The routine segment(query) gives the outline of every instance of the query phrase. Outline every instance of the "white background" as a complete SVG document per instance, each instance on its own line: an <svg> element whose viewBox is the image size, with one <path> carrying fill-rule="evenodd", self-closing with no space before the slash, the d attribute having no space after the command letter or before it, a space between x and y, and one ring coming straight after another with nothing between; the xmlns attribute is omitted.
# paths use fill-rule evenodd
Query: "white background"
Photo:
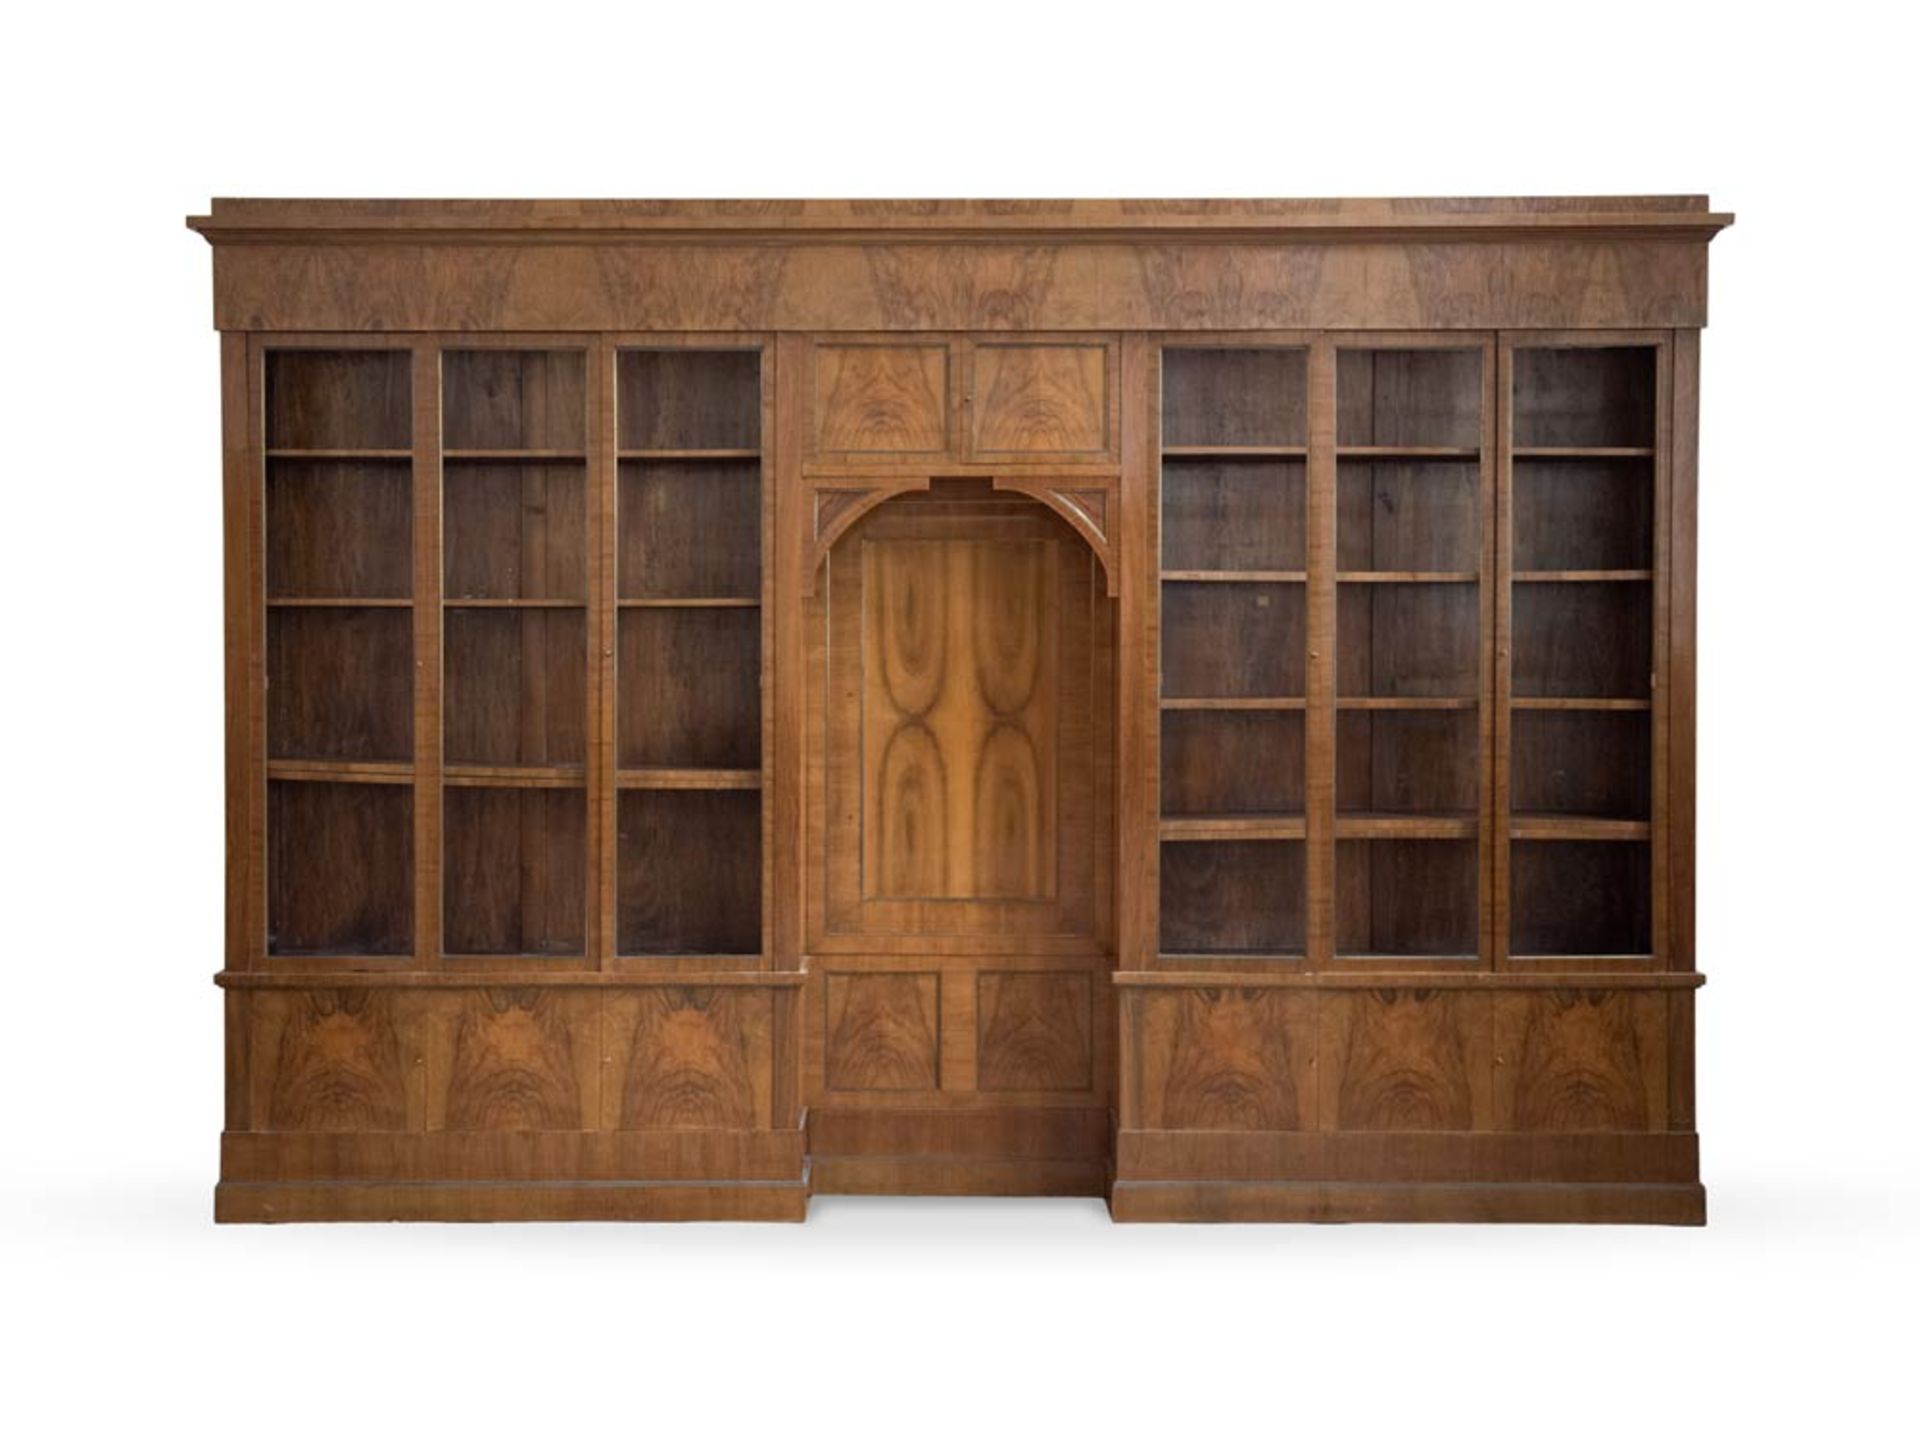
<svg viewBox="0 0 1920 1440"><path fill-rule="evenodd" d="M1763 1422L1826 1434L1912 1433L1917 1081L1915 585L1919 583L1913 56L1888 7L1827 4L1786 26L1772 6L1371 4L825 5L330 4L23 8L8 18L0 551L4 630L0 1099L0 1426L26 1438L182 1422L197 1435L987 1433L1704 1435ZM206 246L180 225L212 196L1412 195L1703 192L1741 217L1715 244L1702 419L1699 1104L1709 1228L1111 1227L1097 1202L818 1200L806 1227L227 1227L209 1223L220 1117L221 715L218 372Z"/></svg>

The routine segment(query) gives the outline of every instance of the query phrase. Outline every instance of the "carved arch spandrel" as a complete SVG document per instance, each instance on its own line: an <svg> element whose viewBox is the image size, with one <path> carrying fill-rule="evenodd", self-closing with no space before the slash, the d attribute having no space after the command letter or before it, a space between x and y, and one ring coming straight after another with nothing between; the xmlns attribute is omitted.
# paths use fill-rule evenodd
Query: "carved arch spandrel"
<svg viewBox="0 0 1920 1440"><path fill-rule="evenodd" d="M929 490L932 477L916 476L868 479L820 479L807 482L807 534L802 592L808 599L816 595L819 575L826 556L838 539L864 516L884 502L899 495Z"/></svg>
<svg viewBox="0 0 1920 1440"><path fill-rule="evenodd" d="M802 592L808 599L816 595L821 568L831 547L864 516L894 496L930 490L933 477L920 475L884 478L820 478L807 481L808 534ZM991 482L995 490L1021 494L1047 507L1068 522L1089 546L1101 566L1109 599L1118 596L1119 558L1113 523L1118 511L1118 480L1114 477L1076 477L1069 482L994 475Z"/></svg>
<svg viewBox="0 0 1920 1440"><path fill-rule="evenodd" d="M1074 478L1070 483L996 475L992 482L994 489L1022 494L1048 507L1067 521L1086 542L1103 568L1108 598L1117 598L1119 577L1118 546L1112 527L1118 508L1118 480L1112 477Z"/></svg>

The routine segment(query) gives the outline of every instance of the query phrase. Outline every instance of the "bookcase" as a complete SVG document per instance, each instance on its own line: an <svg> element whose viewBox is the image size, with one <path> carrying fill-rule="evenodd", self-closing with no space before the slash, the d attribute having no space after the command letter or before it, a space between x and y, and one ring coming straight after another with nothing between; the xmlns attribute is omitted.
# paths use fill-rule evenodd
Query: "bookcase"
<svg viewBox="0 0 1920 1440"><path fill-rule="evenodd" d="M222 1220L802 1218L815 1193L1102 1195L1116 1219L1702 1221L1693 1088L1697 948L1692 907L1698 380L1707 242L1731 220L1694 196L1561 200L1141 202L221 202L191 223L212 242L222 359L227 653L226 1111L216 1212Z"/></svg>

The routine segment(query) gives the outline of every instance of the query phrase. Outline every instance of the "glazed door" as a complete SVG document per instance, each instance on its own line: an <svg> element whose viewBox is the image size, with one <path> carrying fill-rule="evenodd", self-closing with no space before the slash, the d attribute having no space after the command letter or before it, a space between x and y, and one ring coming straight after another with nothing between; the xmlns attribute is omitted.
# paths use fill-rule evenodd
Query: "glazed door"
<svg viewBox="0 0 1920 1440"><path fill-rule="evenodd" d="M828 552L809 611L809 925L812 979L810 1104L816 1111L852 1107L1001 1110L1105 1107L1111 911L1114 608L1094 555L1071 526L1043 505L978 480L946 482L881 503Z"/></svg>

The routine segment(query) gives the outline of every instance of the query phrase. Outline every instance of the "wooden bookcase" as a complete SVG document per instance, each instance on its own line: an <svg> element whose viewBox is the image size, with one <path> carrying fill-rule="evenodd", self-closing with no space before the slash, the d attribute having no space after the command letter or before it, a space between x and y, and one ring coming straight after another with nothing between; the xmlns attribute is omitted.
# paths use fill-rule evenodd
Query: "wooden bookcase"
<svg viewBox="0 0 1920 1440"><path fill-rule="evenodd" d="M223 201L191 224L212 242L223 359L228 657L227 1105L219 1218L802 1218L812 1192L1105 1195L1116 1219L1703 1220L1694 1107L1693 778L1698 371L1708 241L1731 220L1694 196L1522 201L637 204Z"/></svg>

